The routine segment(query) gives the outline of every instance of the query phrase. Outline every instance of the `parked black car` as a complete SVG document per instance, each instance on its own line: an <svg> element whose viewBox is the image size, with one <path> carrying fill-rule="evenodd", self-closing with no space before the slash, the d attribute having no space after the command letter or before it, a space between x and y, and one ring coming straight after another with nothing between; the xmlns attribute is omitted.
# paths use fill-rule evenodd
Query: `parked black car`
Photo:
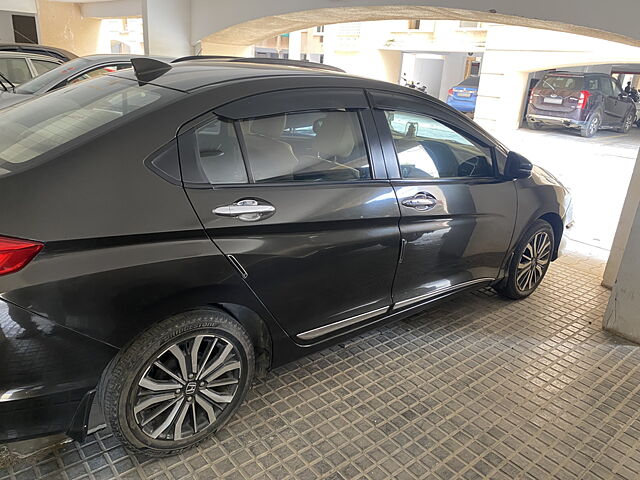
<svg viewBox="0 0 640 480"><path fill-rule="evenodd" d="M131 59L141 56L118 54L99 54L80 57L61 65L26 82L9 91L0 92L0 109L29 100L34 95L41 95L80 81L114 72L122 69L131 68Z"/></svg>
<svg viewBox="0 0 640 480"><path fill-rule="evenodd" d="M554 177L503 146L466 117L436 99L406 87L326 71L235 62L189 61L170 66L153 60L133 60L137 67L70 86L8 109L0 117L0 299L0 440L7 441L60 432L82 441L93 414L103 414L107 424L128 449L152 455L168 455L192 446L219 429L240 407L255 374L323 348L368 327L413 315L433 302L464 290L491 286L509 298L520 299L534 292L557 254L564 229L571 219L570 196Z"/></svg>
<svg viewBox="0 0 640 480"><path fill-rule="evenodd" d="M526 118L530 128L539 129L546 125L561 126L578 129L583 137L592 137L599 129L615 129L622 133L627 133L635 121L635 104L623 91L617 79L605 74L596 73L555 72L547 74L533 89L530 95Z"/></svg>
<svg viewBox="0 0 640 480"><path fill-rule="evenodd" d="M38 54L48 56L65 62L76 58L78 56L66 50L60 48L37 44L25 43L0 43L0 51L13 52L18 52L32 54Z"/></svg>

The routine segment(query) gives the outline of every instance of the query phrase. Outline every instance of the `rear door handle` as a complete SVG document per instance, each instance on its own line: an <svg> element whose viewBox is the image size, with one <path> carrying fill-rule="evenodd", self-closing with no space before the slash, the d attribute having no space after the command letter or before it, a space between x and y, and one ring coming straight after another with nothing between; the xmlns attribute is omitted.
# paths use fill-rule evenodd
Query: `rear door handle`
<svg viewBox="0 0 640 480"><path fill-rule="evenodd" d="M255 199L241 199L234 203L227 205L216 207L213 211L214 214L220 216L237 218L243 221L258 221L270 217L275 213L276 209L273 205L263 201Z"/></svg>
<svg viewBox="0 0 640 480"><path fill-rule="evenodd" d="M412 197L404 200L401 202L404 206L415 209L419 211L425 211L429 210L433 208L437 205L437 200L434 196L429 193L425 192L419 192Z"/></svg>

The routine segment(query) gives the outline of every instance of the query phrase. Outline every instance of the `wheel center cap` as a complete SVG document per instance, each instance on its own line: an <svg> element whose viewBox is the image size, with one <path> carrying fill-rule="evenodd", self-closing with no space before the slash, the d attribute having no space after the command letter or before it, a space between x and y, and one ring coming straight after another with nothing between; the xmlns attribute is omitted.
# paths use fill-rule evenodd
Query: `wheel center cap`
<svg viewBox="0 0 640 480"><path fill-rule="evenodd" d="M187 395L191 395L195 393L197 389L197 383L195 382L190 382L186 384L185 388L185 392Z"/></svg>

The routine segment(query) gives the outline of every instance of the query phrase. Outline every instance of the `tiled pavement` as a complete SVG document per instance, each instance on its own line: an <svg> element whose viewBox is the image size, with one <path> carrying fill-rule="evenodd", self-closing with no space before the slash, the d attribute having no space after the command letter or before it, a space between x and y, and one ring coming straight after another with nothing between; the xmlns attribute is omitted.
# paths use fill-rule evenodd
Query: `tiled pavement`
<svg viewBox="0 0 640 480"><path fill-rule="evenodd" d="M600 321L609 295L592 271L594 264L572 255L555 263L537 293L521 302L505 301L487 290L456 297L406 321L378 328L273 372L257 383L239 414L216 438L175 459L151 460L130 456L106 431L90 437L85 445L70 444L33 465L0 471L0 479L144 478L315 479L452 479L456 478L529 479L640 479L640 347L601 331Z"/></svg>

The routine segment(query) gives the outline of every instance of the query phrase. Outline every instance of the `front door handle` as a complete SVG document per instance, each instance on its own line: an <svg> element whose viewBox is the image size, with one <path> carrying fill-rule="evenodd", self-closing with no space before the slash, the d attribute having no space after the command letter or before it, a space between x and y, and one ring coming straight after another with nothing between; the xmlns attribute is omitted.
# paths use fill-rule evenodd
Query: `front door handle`
<svg viewBox="0 0 640 480"><path fill-rule="evenodd" d="M419 192L412 197L404 200L400 203L405 206L420 211L425 211L429 210L433 208L437 205L437 200L434 196L429 193L425 192Z"/></svg>
<svg viewBox="0 0 640 480"><path fill-rule="evenodd" d="M255 199L241 199L234 203L227 205L216 207L213 211L214 215L229 217L233 217L243 221L258 221L272 216L276 210L274 206L266 202Z"/></svg>

